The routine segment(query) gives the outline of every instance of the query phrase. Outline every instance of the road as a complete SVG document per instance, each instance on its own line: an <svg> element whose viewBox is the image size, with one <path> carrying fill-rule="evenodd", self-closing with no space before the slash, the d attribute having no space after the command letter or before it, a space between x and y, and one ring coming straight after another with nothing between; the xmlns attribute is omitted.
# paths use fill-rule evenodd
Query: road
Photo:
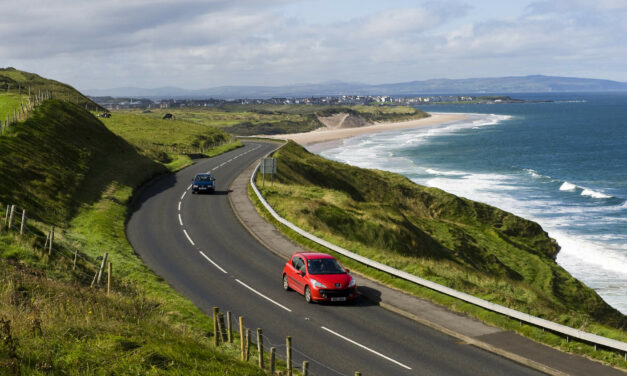
<svg viewBox="0 0 627 376"><path fill-rule="evenodd" d="M213 306L245 317L245 325L250 328L264 328L264 348L277 347L277 356L284 358L285 336L292 336L294 365L300 365L304 359L309 361L311 375L352 375L356 370L365 375L539 375L536 371L466 344L386 310L362 298L354 305L307 304L299 293L282 291L280 274L285 261L267 250L252 237L236 218L229 204L227 190L233 180L250 164L276 147L272 144L248 142L244 147L210 159L204 159L177 173L161 177L139 192L134 202L127 228L127 236L134 249L152 270L209 315ZM217 189L215 194L192 195L189 188L195 173L210 171L216 176Z"/></svg>

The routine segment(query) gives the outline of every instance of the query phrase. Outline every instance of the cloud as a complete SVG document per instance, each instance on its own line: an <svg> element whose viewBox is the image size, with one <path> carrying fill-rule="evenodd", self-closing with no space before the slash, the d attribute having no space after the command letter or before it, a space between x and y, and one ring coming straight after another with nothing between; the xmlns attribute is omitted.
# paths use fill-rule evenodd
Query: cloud
<svg viewBox="0 0 627 376"><path fill-rule="evenodd" d="M532 2L522 14L495 19L488 16L490 9L458 1L404 2L404 6L392 7L366 1L373 10L354 18L350 13L334 16L332 21L309 22L282 14L282 6L294 7L294 1L228 0L188 0L180 2L137 0L132 1L78 2L67 0L36 0L27 7L12 1L2 6L5 16L0 26L0 53L4 64L34 71L85 88L121 86L181 86L193 88L233 84L255 84L276 85L334 80L356 81L377 83L443 77L451 78L542 73L627 80L622 64L627 58L627 49L621 37L626 33L627 6L624 1L604 0L560 0ZM329 2L315 2L321 6L320 14L337 11Z"/></svg>

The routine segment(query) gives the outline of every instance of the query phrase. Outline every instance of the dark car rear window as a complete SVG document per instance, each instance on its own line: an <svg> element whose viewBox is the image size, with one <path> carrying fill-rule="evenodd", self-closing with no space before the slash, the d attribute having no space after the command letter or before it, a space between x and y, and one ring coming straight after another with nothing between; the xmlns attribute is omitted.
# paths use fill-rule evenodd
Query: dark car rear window
<svg viewBox="0 0 627 376"><path fill-rule="evenodd" d="M209 175L199 175L194 179L197 181L211 181L211 176Z"/></svg>
<svg viewBox="0 0 627 376"><path fill-rule="evenodd" d="M309 274L315 275L326 274L342 274L346 273L345 270L336 259L330 258L322 258L320 259L308 259L307 263Z"/></svg>

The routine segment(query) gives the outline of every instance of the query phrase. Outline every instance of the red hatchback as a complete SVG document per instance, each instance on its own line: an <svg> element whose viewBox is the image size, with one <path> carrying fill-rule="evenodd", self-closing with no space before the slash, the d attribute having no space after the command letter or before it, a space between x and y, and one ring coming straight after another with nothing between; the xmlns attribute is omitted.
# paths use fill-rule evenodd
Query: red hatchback
<svg viewBox="0 0 627 376"><path fill-rule="evenodd" d="M282 276L284 290L292 289L304 295L307 302L324 301L353 301L357 296L357 289L355 281L349 273L333 256L322 253L303 253L295 253L288 262L284 265Z"/></svg>

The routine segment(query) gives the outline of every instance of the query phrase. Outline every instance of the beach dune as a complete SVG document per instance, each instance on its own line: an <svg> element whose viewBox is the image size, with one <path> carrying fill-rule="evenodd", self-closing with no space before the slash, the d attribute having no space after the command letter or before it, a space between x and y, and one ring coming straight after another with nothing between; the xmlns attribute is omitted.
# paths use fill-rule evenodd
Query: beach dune
<svg viewBox="0 0 627 376"><path fill-rule="evenodd" d="M308 149L311 149L311 145L315 144L332 142L347 138L361 135L426 126L436 125L465 119L469 117L463 114L432 114L428 117L419 119L400 122L384 122L356 127L342 128L327 125L326 126L310 132L276 135L269 137L280 139L286 139L291 140L304 146L309 146Z"/></svg>

